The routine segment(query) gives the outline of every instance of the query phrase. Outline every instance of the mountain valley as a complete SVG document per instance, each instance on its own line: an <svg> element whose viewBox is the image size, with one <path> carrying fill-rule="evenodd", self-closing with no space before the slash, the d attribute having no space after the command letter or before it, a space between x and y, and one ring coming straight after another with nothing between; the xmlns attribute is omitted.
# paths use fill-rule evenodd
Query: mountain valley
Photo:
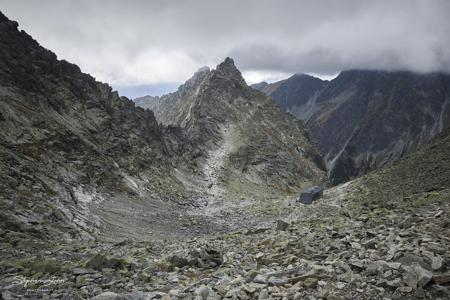
<svg viewBox="0 0 450 300"><path fill-rule="evenodd" d="M161 96L147 96L131 100L81 70L77 65L58 58L0 12L0 236L0 299L93 299L97 300L184 299L206 300L225 299L450 299L450 83L449 74L346 70L330 82L298 74L284 81L249 86L232 58L228 57L214 68L202 67L174 92ZM325 187L323 196L308 206L298 202L299 193L312 186Z"/></svg>

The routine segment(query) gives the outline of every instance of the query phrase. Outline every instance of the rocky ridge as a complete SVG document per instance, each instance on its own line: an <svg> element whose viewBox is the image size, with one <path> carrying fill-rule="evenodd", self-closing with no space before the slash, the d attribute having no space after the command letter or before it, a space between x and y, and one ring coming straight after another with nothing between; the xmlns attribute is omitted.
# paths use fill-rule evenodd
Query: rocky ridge
<svg viewBox="0 0 450 300"><path fill-rule="evenodd" d="M144 98L134 100L139 105L144 105L153 110L158 121L165 125L178 126L185 130L188 137L195 145L201 145L193 158L206 178L206 182L214 193L215 188L239 193L249 185L254 189L260 186L271 186L282 192L297 191L304 187L313 183L319 183L323 179L322 161L312 141L301 123L285 113L265 95L248 87L232 59L228 58L214 70L201 69L175 92L161 97L156 101L145 102Z"/></svg>
<svg viewBox="0 0 450 300"><path fill-rule="evenodd" d="M2 129L0 133L0 185L1 227L6 230L5 234L27 234L55 238L90 238L109 225L110 221L117 219L117 202L132 199L170 206L170 199L178 198L184 187L171 173L174 158L170 138L157 123L152 112L136 107L132 101L118 95L106 84L98 82L89 75L82 73L77 66L57 59L55 54L41 46L26 33L17 29L18 24L0 14L0 123ZM164 202L161 196L164 191Z"/></svg>

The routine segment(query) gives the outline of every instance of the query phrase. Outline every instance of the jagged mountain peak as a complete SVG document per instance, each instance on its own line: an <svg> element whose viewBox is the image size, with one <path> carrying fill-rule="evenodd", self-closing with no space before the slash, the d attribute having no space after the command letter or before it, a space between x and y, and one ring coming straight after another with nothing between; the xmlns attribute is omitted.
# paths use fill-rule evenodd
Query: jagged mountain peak
<svg viewBox="0 0 450 300"><path fill-rule="evenodd" d="M277 190L293 191L313 182L320 183L323 178L322 160L315 147L310 141L301 124L284 112L264 94L253 89L248 86L231 58L226 58L218 67L208 73L194 86L190 85L191 79L183 85L183 93L176 92L162 97L159 101L154 101L151 108L161 124L181 127L197 148L194 160L212 193L225 190L231 193L237 193L239 198L246 193L242 183L249 183L256 191L266 184Z"/></svg>
<svg viewBox="0 0 450 300"><path fill-rule="evenodd" d="M218 75L225 78L235 80L243 84L246 84L244 79L241 73L237 67L236 66L233 59L229 57L227 57L223 62L218 65L214 71L214 74Z"/></svg>

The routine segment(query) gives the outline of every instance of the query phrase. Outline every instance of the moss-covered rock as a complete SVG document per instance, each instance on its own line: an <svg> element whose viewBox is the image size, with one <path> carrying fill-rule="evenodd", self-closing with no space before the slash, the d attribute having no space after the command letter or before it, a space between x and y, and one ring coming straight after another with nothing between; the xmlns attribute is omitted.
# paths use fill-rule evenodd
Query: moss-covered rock
<svg viewBox="0 0 450 300"><path fill-rule="evenodd" d="M127 264L125 260L113 257L106 256L101 254L97 254L94 256L86 262L85 267L90 268L101 271L102 269L109 268L117 270L117 269L121 269Z"/></svg>

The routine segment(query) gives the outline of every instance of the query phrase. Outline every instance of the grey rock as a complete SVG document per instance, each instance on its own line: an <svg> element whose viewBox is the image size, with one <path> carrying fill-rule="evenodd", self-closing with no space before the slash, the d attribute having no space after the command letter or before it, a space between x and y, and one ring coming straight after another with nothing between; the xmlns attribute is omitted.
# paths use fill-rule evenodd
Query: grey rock
<svg viewBox="0 0 450 300"><path fill-rule="evenodd" d="M418 264L416 263L415 263L410 266L403 266L404 272L404 282L409 286L415 289L418 287L423 287L428 284L431 280L433 276L432 272L425 269Z"/></svg>
<svg viewBox="0 0 450 300"><path fill-rule="evenodd" d="M258 300L269 299L269 293L267 289L262 289L259 294L258 299Z"/></svg>
<svg viewBox="0 0 450 300"><path fill-rule="evenodd" d="M290 224L282 220L277 220L277 224L276 229L279 231L284 231L288 229L289 225Z"/></svg>
<svg viewBox="0 0 450 300"><path fill-rule="evenodd" d="M266 284L267 282L267 277L264 276L260 274L259 274L255 276L253 280L253 282L261 284Z"/></svg>
<svg viewBox="0 0 450 300"><path fill-rule="evenodd" d="M74 268L72 271L72 272L74 275L78 275L91 274L96 273L96 271L92 269L80 268Z"/></svg>
<svg viewBox="0 0 450 300"><path fill-rule="evenodd" d="M116 293L110 292L104 292L90 299L93 300L129 300L129 298L125 296Z"/></svg>
<svg viewBox="0 0 450 300"><path fill-rule="evenodd" d="M202 285L194 292L198 295L204 300L206 300L208 297L211 291L209 287L205 285Z"/></svg>
<svg viewBox="0 0 450 300"><path fill-rule="evenodd" d="M404 253L397 261L397 262L407 266L410 266L414 264L418 264L424 268L429 269L431 269L429 265L427 264L423 258L415 254L411 253Z"/></svg>
<svg viewBox="0 0 450 300"><path fill-rule="evenodd" d="M436 270L440 270L443 266L444 261L442 257L440 256L433 256L432 259L431 265L432 269L436 271Z"/></svg>

